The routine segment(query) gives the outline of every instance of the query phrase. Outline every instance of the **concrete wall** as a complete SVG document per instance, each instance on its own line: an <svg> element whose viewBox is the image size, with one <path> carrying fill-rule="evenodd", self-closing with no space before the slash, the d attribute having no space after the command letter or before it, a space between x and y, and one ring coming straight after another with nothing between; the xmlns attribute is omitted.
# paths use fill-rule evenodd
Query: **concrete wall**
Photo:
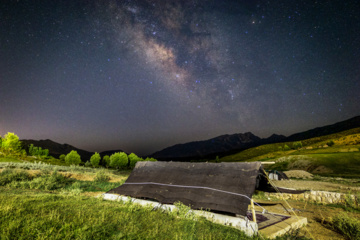
<svg viewBox="0 0 360 240"><path fill-rule="evenodd" d="M305 200L307 201L325 204L342 204L346 203L346 199L350 199L353 202L358 205L360 204L360 200L358 196L348 194L332 192L320 191L309 191L311 192L306 192L301 194L273 193L266 193L264 194L268 197L273 197L281 199Z"/></svg>

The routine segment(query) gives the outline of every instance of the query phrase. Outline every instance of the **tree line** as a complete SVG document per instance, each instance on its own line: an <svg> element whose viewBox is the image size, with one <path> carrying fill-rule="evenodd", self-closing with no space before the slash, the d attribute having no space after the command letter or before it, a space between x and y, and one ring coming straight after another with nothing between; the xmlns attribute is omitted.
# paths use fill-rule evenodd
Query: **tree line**
<svg viewBox="0 0 360 240"><path fill-rule="evenodd" d="M101 158L100 154L96 152L92 155L90 159L84 163L81 159L81 156L74 150L65 155L65 154L60 155L59 160L64 162L69 165L78 165L83 164L87 167L98 167L103 166L109 168L113 168L121 170L130 169L134 168L136 163L139 161L158 161L153 158L148 158L144 159L137 156L134 152L128 155L124 152L117 152L110 155L106 155ZM27 156L32 156L36 157L40 159L53 158L49 154L49 149L42 149L41 147L37 147L32 144L24 148L19 138L16 134L8 132L4 137L0 137L0 152L6 155Z"/></svg>

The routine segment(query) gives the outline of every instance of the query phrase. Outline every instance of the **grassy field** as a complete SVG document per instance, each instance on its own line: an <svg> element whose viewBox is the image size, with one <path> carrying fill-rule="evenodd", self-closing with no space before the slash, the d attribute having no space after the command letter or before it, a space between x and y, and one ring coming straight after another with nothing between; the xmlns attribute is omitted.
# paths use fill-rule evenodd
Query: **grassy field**
<svg viewBox="0 0 360 240"><path fill-rule="evenodd" d="M296 169L305 170L315 174L332 177L337 177L360 178L360 128L354 129L326 136L314 138L302 141L302 147L299 149L295 149L283 150L285 145L292 147L294 142L269 144L260 146L242 151L242 152L221 158L220 160L226 162L251 161L273 161L277 164L268 167L269 169L286 170L292 170ZM329 146L326 144L333 140L334 146Z"/></svg>
<svg viewBox="0 0 360 240"><path fill-rule="evenodd" d="M241 232L235 229L214 224L202 219L195 220L178 217L177 213L170 214L161 212L131 204L123 204L118 202L106 201L93 197L77 196L69 196L58 194L27 190L0 188L0 229L1 239L125 239L238 239L250 239Z"/></svg>
<svg viewBox="0 0 360 240"><path fill-rule="evenodd" d="M190 214L185 216L185 212L164 212L128 203L105 201L95 196L121 185L129 175L130 171L117 172L99 169L94 172L86 171L80 167L76 169L68 167L67 171L49 171L49 165L41 164L42 168L33 163L34 170L26 163L16 164L17 168L2 168L0 174L0 239L131 239L261 239L257 237L249 238L244 233L236 229L212 223L202 218L197 218ZM52 168L58 169L57 165Z"/></svg>
<svg viewBox="0 0 360 240"><path fill-rule="evenodd" d="M12 157L0 154L0 239L265 239L261 236L247 237L244 233L233 228L212 223L203 218L199 218L187 213L188 208L184 205L179 212L164 212L128 203L106 201L96 197L122 184L130 174L130 170L124 171L76 166L68 166L55 158L41 159L26 156ZM276 161L270 168L279 170L300 169L329 177L335 177L360 178L360 128L331 135L302 141L302 148L298 149L283 150L285 144L292 148L292 143L282 143L265 145L243 151L234 155L224 157L220 161ZM321 206L311 203L295 201L294 206L299 209L309 209L302 213L310 220L309 227L316 239L322 236L331 236L337 239L357 239L360 235L360 223L357 219L360 211L357 205L351 208L347 206ZM277 239L307 239L308 234L303 230L299 232L293 232ZM348 186L356 188L359 183L349 182ZM331 140L335 143L330 147L324 146ZM319 216L318 212L320 208L322 219L318 220Z"/></svg>

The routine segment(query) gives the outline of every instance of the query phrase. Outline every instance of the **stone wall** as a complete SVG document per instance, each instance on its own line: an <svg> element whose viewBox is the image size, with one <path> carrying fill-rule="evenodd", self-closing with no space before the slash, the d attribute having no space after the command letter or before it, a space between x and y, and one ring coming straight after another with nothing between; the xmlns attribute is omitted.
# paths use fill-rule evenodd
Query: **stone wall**
<svg viewBox="0 0 360 240"><path fill-rule="evenodd" d="M275 193L265 193L265 196L270 197L274 197L279 199L283 199L302 200L319 203L326 204L342 204L346 203L346 200L349 200L357 205L359 205L360 204L360 200L358 196L348 194L332 192L320 191L310 191L301 194Z"/></svg>

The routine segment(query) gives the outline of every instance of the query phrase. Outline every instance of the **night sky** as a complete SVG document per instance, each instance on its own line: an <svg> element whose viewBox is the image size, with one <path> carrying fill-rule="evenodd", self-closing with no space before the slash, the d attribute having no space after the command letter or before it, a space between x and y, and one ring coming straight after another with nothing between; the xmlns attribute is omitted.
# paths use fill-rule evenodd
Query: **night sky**
<svg viewBox="0 0 360 240"><path fill-rule="evenodd" d="M22 139L49 139L61 143L67 143L85 150L96 151L119 149L140 155L152 153L174 144L207 139L226 134L251 132L260 137L268 137L274 133L286 135L342 121L360 114L360 2L355 0L304 0L244 1L216 0L209 1L191 0L186 1L144 0L92 1L2 0L0 6L0 136L13 131Z"/></svg>

